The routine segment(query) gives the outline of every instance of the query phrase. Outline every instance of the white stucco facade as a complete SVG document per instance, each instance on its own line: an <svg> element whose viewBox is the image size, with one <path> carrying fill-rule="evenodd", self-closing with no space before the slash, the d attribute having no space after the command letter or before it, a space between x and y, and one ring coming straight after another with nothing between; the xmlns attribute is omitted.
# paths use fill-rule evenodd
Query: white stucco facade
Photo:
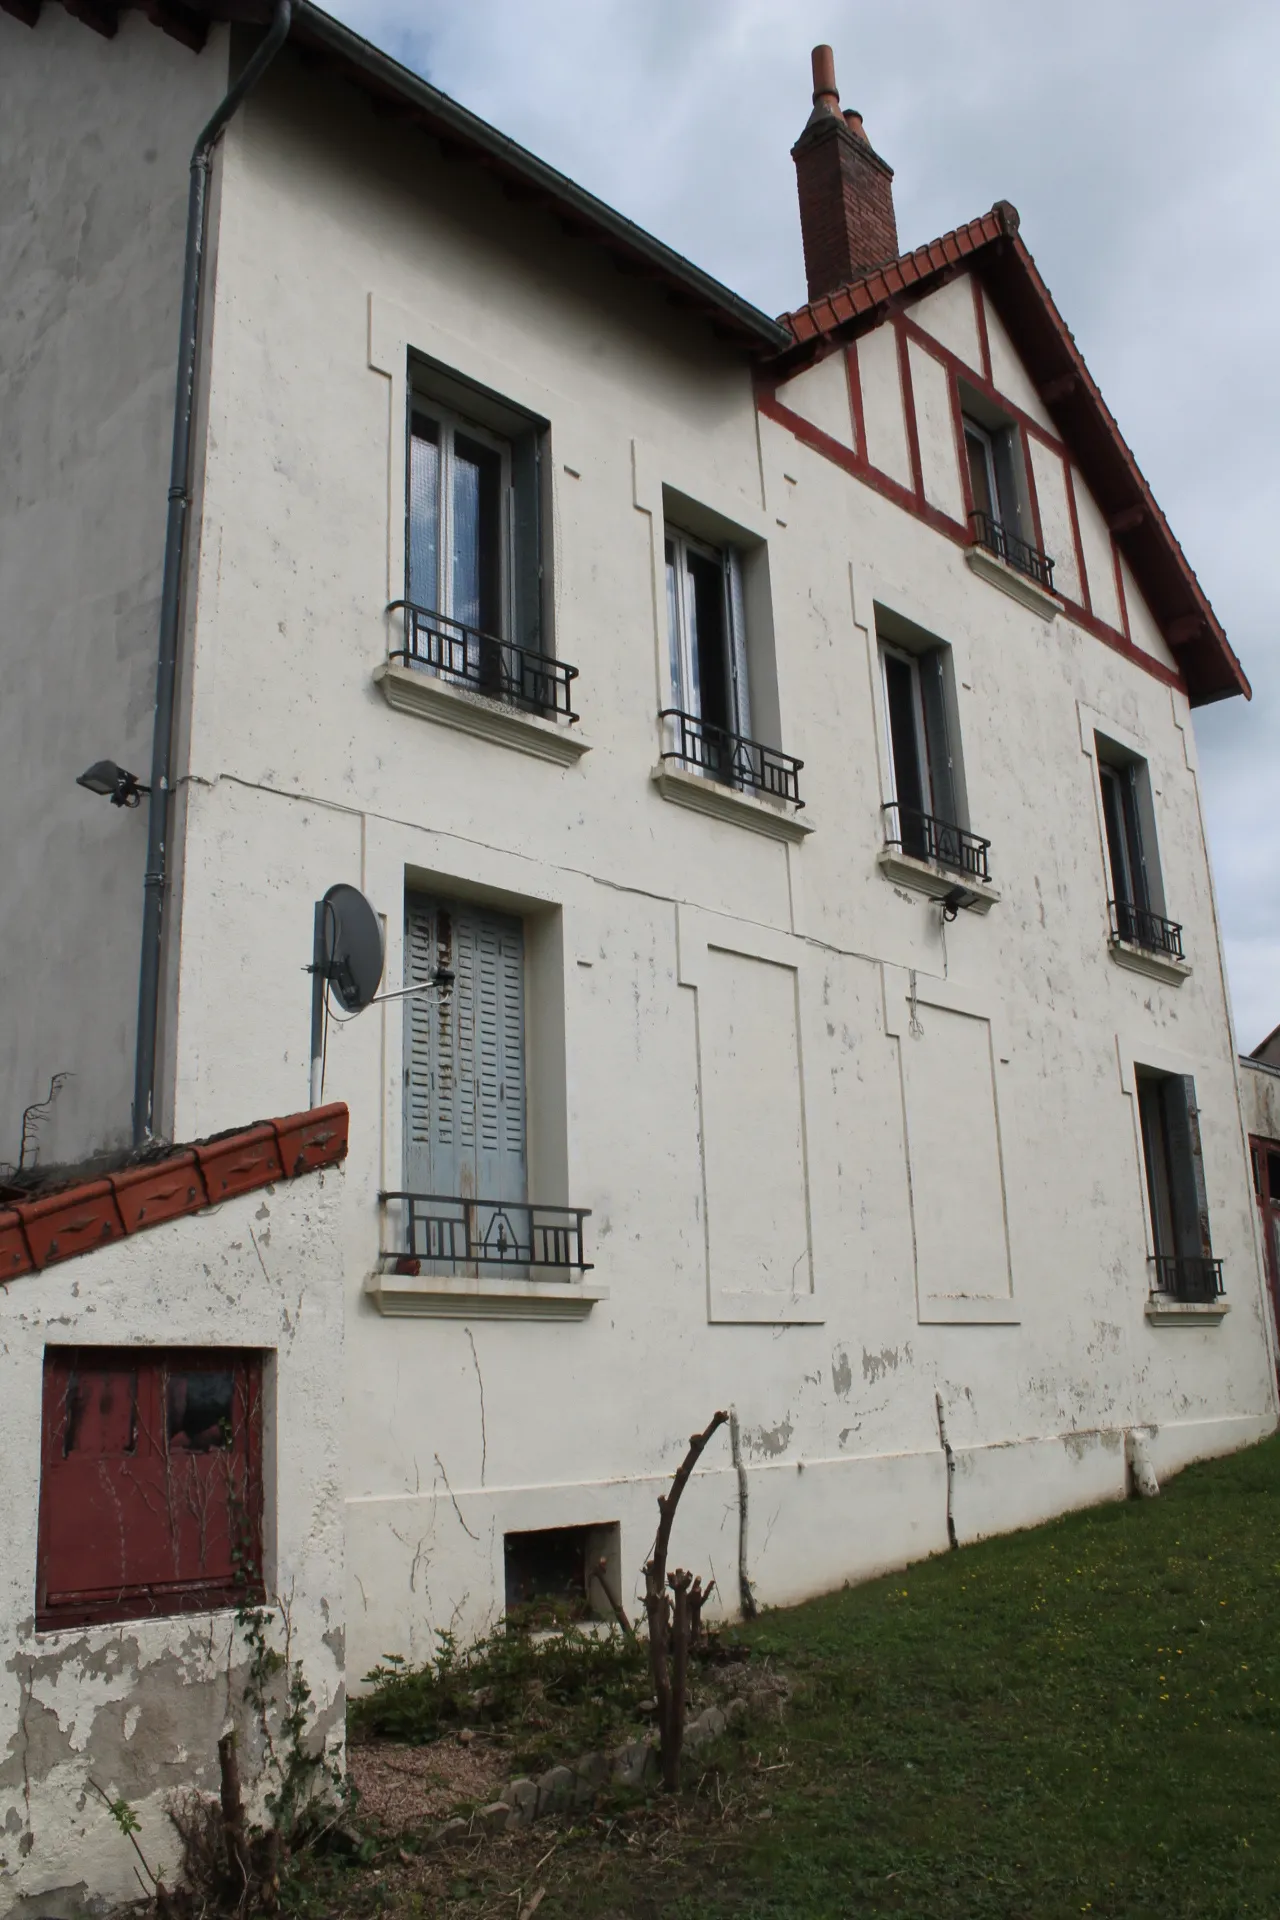
<svg viewBox="0 0 1280 1920"><path fill-rule="evenodd" d="M240 1742L246 1798L256 1813L273 1780L264 1763L254 1709L243 1699L250 1653L232 1608L38 1631L35 1608L44 1359L49 1348L254 1349L264 1357L264 1586L271 1614L270 1645L301 1664L314 1699L307 1738L340 1752L345 1738L343 1443L340 1389L344 1317L336 1232L343 1208L343 1169L333 1166L165 1224L0 1288L0 1346L5 1385L0 1429L8 1468L0 1501L0 1533L5 1541L0 1600L0 1913L63 1916L138 1898L132 1850L97 1792L128 1802L140 1824L139 1841L153 1870L171 1883L179 1845L165 1809L172 1795L218 1791L218 1738L233 1727Z"/></svg>
<svg viewBox="0 0 1280 1920"><path fill-rule="evenodd" d="M757 1598L780 1604L947 1547L948 1492L938 1402L956 1460L951 1513L961 1542L1125 1492L1124 1431L1148 1427L1157 1473L1261 1437L1276 1423L1275 1381L1189 702L1162 634L999 317L963 274L918 304L904 350L886 321L758 401L749 357L467 165L287 53L221 145L178 737L174 881L160 1110L166 1133L188 1139L307 1101L312 905L333 881L357 883L385 919L387 988L403 985L406 887L499 907L525 926L529 1198L589 1210L586 1276L455 1293L377 1270L389 1230L378 1195L402 1184L403 1012L396 1002L329 1031L325 1094L351 1108L351 1158L324 1202L344 1294L341 1430L349 1671L354 1683L387 1651L426 1659L442 1626L470 1635L501 1615L506 1533L617 1523L626 1600L638 1591L659 1488L717 1406L736 1410L748 1473L747 1562ZM554 652L579 668L572 753L548 722L505 727L438 698L429 712L393 705L380 672L400 630L383 608L404 594L407 389L412 356L544 423ZM669 689L663 521L748 552L748 652L758 733L803 760L803 812L724 792L659 762ZM908 633L948 649L966 818L991 844L991 887L947 924L937 876L882 860L890 777L879 642ZM1094 624L996 574L901 500L917 469L930 511L963 522L965 491L948 385L957 365L1043 428L1030 453L1043 528L1065 594L1092 607ZM1152 1237L1135 1100L1136 1067L1195 1077L1213 1251L1224 1263L1226 1312L1150 1316ZM1096 761L1099 733L1148 766L1164 899L1184 931L1184 969L1121 965L1109 941L1107 852ZM678 1553L734 1601L741 1512L728 1447L711 1453L681 1506ZM49 27L0 22L24 58Z"/></svg>

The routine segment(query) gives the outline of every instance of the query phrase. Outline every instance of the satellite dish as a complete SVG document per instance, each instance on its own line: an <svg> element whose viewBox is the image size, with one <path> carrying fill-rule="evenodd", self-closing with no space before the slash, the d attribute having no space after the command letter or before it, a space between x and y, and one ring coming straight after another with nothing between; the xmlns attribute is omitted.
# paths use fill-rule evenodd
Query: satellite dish
<svg viewBox="0 0 1280 1920"><path fill-rule="evenodd" d="M318 907L316 935L316 965L345 1014L359 1013L371 1003L381 982L384 964L383 934L379 918L365 896L354 886L340 883L329 887Z"/></svg>

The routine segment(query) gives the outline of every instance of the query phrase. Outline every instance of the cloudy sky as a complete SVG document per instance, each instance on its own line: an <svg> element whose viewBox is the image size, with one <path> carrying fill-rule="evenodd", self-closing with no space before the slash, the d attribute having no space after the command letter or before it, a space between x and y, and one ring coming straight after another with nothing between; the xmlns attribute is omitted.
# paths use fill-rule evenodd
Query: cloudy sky
<svg viewBox="0 0 1280 1920"><path fill-rule="evenodd" d="M1075 0L1070 9L1036 0L899 0L891 8L861 0L421 0L328 0L350 25L773 314L798 304L804 286L790 147L809 111L809 47L832 43L844 105L860 108L874 144L896 169L896 207L903 246L920 244L1007 197L1019 207L1025 239L1249 673L1256 695L1198 713L1203 785L1240 1045L1246 1051L1280 1021L1280 646L1272 578L1280 569L1280 255L1271 236L1280 192L1280 7L1272 0Z"/></svg>

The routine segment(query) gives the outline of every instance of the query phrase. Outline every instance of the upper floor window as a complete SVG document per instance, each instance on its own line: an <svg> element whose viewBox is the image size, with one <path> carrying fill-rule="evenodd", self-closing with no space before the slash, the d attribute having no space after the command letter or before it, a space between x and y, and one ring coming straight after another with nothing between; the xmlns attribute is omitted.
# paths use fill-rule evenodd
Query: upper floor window
<svg viewBox="0 0 1280 1920"><path fill-rule="evenodd" d="M967 410L962 418L972 511L970 516L976 541L1009 565L1051 591L1053 562L1035 546L1026 485L1021 438L1017 427L1007 422L982 422Z"/></svg>
<svg viewBox="0 0 1280 1920"><path fill-rule="evenodd" d="M669 736L663 758L679 759L715 779L800 804L798 788L799 761L753 738L753 694L748 651L744 556L737 547L711 545L669 525L665 529L665 564L671 705L662 712Z"/></svg>
<svg viewBox="0 0 1280 1920"><path fill-rule="evenodd" d="M969 832L963 822L964 806L951 697L949 648L935 646L919 652L881 639L881 657L888 738L891 799L886 808L886 841L909 855L988 881L988 842Z"/></svg>
<svg viewBox="0 0 1280 1920"><path fill-rule="evenodd" d="M486 642L491 649L503 638L514 638L513 573L507 553L506 522L511 517L511 446L441 410L430 412L415 403L411 416L408 522L408 597L414 604L443 616L461 629L469 656L481 660Z"/></svg>
<svg viewBox="0 0 1280 1920"><path fill-rule="evenodd" d="M1111 884L1110 911L1113 938L1180 960L1183 956L1181 926L1164 917L1164 898L1155 832L1148 764L1099 736L1095 736Z"/></svg>
<svg viewBox="0 0 1280 1920"><path fill-rule="evenodd" d="M1193 1077L1137 1067L1136 1076L1155 1270L1153 1290L1186 1301L1211 1301L1222 1292L1222 1263L1212 1255L1203 1160Z"/></svg>
<svg viewBox="0 0 1280 1920"><path fill-rule="evenodd" d="M445 374L423 371L416 376L410 391L406 488L405 660L473 690L549 717L573 718L570 689L577 670L555 659L551 643L544 507L543 426L513 408Z"/></svg>

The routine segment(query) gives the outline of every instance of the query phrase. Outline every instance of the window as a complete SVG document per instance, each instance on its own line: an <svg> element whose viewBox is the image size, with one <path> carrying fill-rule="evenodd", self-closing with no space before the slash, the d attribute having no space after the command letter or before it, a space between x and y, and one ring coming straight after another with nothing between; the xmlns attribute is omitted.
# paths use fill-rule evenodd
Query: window
<svg viewBox="0 0 1280 1920"><path fill-rule="evenodd" d="M116 1349L47 1349L44 1364L42 1458L37 1579L37 1626L42 1628L197 1611L262 1599L262 1357L237 1350Z"/></svg>
<svg viewBox="0 0 1280 1920"><path fill-rule="evenodd" d="M541 426L505 404L441 373L422 373L410 392L406 508L405 659L476 691L544 715L571 718L569 688L576 671L551 657L543 531L543 432Z"/></svg>
<svg viewBox="0 0 1280 1920"><path fill-rule="evenodd" d="M1183 958L1181 926L1164 918L1164 902L1156 843L1149 776L1146 763L1099 736L1095 736L1111 886L1110 908L1112 933L1115 939L1179 960Z"/></svg>
<svg viewBox="0 0 1280 1920"><path fill-rule="evenodd" d="M971 517L977 542L999 558L1052 591L1052 562L1034 545L1020 435L1016 427L991 415L985 423L969 411L964 411L963 428L972 510Z"/></svg>
<svg viewBox="0 0 1280 1920"><path fill-rule="evenodd" d="M1155 1268L1154 1290L1184 1301L1210 1301L1222 1292L1221 1262L1213 1259L1194 1082L1190 1076L1166 1074L1139 1067L1136 1076Z"/></svg>
<svg viewBox="0 0 1280 1920"><path fill-rule="evenodd" d="M420 1194L519 1204L526 1200L523 925L519 919L476 904L409 895L406 905L406 959L410 982L429 979L436 972L453 981L443 990L410 995L405 998L406 1042L405 1095L406 1188Z"/></svg>
<svg viewBox="0 0 1280 1920"><path fill-rule="evenodd" d="M888 735L891 800L886 810L888 843L916 858L930 861L976 878L988 879L987 852L989 843L966 831L959 819L963 810L951 709L948 647L937 647L919 651L881 641L881 656Z"/></svg>
<svg viewBox="0 0 1280 1920"><path fill-rule="evenodd" d="M610 1595L620 1599L620 1527L617 1522L506 1533L504 1537L505 1602L508 1618L514 1616L525 1626L554 1626L567 1620L614 1617Z"/></svg>
<svg viewBox="0 0 1280 1920"><path fill-rule="evenodd" d="M564 1123L562 954L558 914L536 914L529 921L480 903L409 892L405 901L405 987L428 983L428 991L406 993L404 1004L403 1107L404 1185L381 1196L394 1245L384 1244L379 1265L396 1274L521 1279L564 1279L564 1269L584 1270L584 1209L529 1198L531 1165L535 1184L562 1194L568 1184ZM536 1009L538 1049L530 1056L526 1026L526 1003ZM538 1120L532 1161L527 1123L531 1103ZM532 1104L526 1088L529 1078L541 1097Z"/></svg>
<svg viewBox="0 0 1280 1920"><path fill-rule="evenodd" d="M706 771L727 778L732 757L726 741L716 735L751 735L751 710L745 646L745 623L740 555L733 549L718 550L668 528L665 540L665 555L671 688L674 705L691 718L701 721L709 743Z"/></svg>
<svg viewBox="0 0 1280 1920"><path fill-rule="evenodd" d="M802 763L752 739L752 691L748 664L743 555L736 547L710 545L668 525L664 534L671 706L662 712L669 731L664 758L680 759L713 779L787 799L800 806L797 776Z"/></svg>

